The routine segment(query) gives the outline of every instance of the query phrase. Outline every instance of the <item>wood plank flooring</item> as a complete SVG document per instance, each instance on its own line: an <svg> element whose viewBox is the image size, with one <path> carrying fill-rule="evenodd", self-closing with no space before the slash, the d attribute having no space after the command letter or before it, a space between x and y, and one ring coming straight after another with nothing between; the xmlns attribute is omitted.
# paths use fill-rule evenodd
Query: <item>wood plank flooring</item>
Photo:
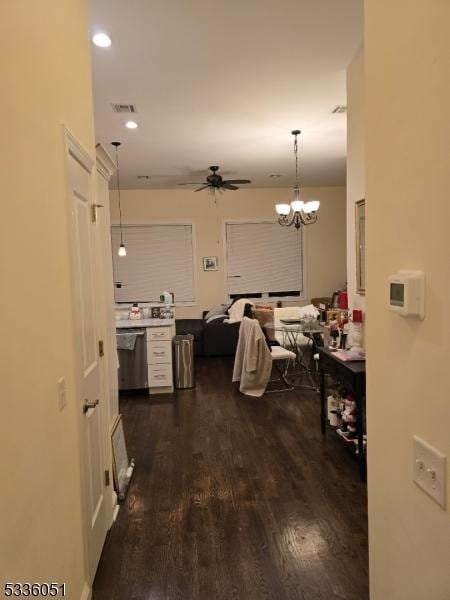
<svg viewBox="0 0 450 600"><path fill-rule="evenodd" d="M127 396L120 403L129 455L136 459L137 466L129 493L107 538L94 584L93 600L368 600L367 510L365 486L359 481L357 464L334 435L321 438L319 417L319 395L313 392L298 392L267 395L259 399L242 396L231 382L232 360L224 358L197 359L197 388L178 392L175 396Z"/></svg>

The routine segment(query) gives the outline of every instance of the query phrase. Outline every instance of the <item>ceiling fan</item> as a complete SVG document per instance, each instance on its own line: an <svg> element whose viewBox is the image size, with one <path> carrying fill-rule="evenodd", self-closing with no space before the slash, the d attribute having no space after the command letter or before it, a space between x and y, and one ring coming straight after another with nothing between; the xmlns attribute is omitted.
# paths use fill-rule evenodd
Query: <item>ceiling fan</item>
<svg viewBox="0 0 450 600"><path fill-rule="evenodd" d="M208 175L205 182L197 182L181 183L177 185L200 185L200 187L194 191L197 192L208 188L208 191L212 192L226 190L235 190L239 189L238 185L251 183L251 180L241 179L237 179L223 180L222 176L217 173L219 166L210 166L209 168L212 174Z"/></svg>

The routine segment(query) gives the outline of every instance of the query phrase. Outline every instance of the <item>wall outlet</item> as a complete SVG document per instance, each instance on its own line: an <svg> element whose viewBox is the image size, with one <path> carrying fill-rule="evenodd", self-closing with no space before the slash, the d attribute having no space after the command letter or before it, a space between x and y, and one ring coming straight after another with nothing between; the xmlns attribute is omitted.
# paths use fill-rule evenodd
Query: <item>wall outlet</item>
<svg viewBox="0 0 450 600"><path fill-rule="evenodd" d="M66 405L66 393L65 378L63 377L58 380L57 385L57 387L58 407L60 411L64 409Z"/></svg>
<svg viewBox="0 0 450 600"><path fill-rule="evenodd" d="M413 460L414 482L444 509L446 508L446 456L428 444L417 436L413 436Z"/></svg>

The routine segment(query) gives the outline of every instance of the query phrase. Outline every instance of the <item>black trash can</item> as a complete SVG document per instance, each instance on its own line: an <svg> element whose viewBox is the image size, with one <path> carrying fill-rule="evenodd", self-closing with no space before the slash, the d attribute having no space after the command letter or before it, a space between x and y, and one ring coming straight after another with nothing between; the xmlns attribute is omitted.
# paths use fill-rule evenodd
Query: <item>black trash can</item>
<svg viewBox="0 0 450 600"><path fill-rule="evenodd" d="M175 335L173 339L174 351L174 385L176 389L185 389L195 387L194 358L194 337L191 333L184 335Z"/></svg>

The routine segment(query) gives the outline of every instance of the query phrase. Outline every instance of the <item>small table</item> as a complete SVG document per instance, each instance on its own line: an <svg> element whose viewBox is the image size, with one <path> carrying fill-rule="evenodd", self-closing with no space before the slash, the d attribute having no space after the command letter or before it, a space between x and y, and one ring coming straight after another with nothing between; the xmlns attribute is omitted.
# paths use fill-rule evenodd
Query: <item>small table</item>
<svg viewBox="0 0 450 600"><path fill-rule="evenodd" d="M326 432L327 411L325 374L331 375L334 379L342 384L345 389L352 393L354 397L356 406L356 430L358 454L359 471L361 480L365 482L366 476L366 462L364 448L364 425L365 403L365 361L350 361L344 362L337 358L332 351L325 347L318 347L319 359L320 389L321 411L321 431L324 436Z"/></svg>
<svg viewBox="0 0 450 600"><path fill-rule="evenodd" d="M301 370L290 374L298 377L304 374L309 378L310 385L300 385L298 384L294 387L306 387L309 389L317 389L311 374L311 365L306 364L306 358L301 345L298 345L298 337L301 334L308 338L308 343L304 346L309 346L311 341L312 353L316 353L318 347L315 336L319 336L321 340L324 329L317 321L313 322L306 322L302 319L289 319L280 319L281 324L276 326L272 323L266 324L265 328L281 332L286 340L286 346L290 347L295 352L298 366Z"/></svg>

